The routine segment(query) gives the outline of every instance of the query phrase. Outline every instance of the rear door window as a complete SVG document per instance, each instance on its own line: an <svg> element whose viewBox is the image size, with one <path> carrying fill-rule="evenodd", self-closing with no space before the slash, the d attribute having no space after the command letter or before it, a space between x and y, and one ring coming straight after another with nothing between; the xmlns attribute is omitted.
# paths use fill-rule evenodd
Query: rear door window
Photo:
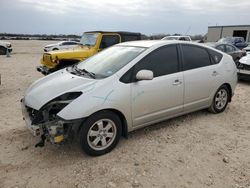
<svg viewBox="0 0 250 188"><path fill-rule="evenodd" d="M225 45L226 49L226 53L234 52L236 50L233 46L229 45Z"/></svg>
<svg viewBox="0 0 250 188"><path fill-rule="evenodd" d="M194 69L211 65L211 63L210 56L205 48L200 47L192 45L180 45L182 46L183 62L183 67L184 71L192 69Z"/></svg>

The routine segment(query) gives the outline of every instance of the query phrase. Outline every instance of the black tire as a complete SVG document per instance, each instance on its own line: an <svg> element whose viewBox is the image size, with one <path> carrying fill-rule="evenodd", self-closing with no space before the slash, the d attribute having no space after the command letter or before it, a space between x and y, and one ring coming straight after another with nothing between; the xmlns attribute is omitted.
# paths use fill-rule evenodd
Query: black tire
<svg viewBox="0 0 250 188"><path fill-rule="evenodd" d="M6 55L7 53L7 48L6 48L2 46L0 46L0 55Z"/></svg>
<svg viewBox="0 0 250 188"><path fill-rule="evenodd" d="M105 154L111 151L118 143L121 136L122 130L122 126L121 121L118 116L114 113L110 111L101 111L89 117L83 124L80 131L79 136L80 144L83 151L89 155L93 156L97 156ZM107 134L105 137L105 133L101 132L100 131L99 126L96 122L102 122L103 126L103 130L106 128L109 130L105 130ZM105 139L106 146L102 146ZM112 135L113 131L114 132L113 137L107 136L108 135ZM95 140L99 140L95 146ZM96 134L92 137L91 134ZM112 125L113 126L108 129L108 128ZM98 134L97 136L95 135ZM97 145L102 145L100 146Z"/></svg>
<svg viewBox="0 0 250 188"><path fill-rule="evenodd" d="M214 96L213 101L211 105L208 110L212 113L214 113L214 114L223 112L227 106L230 98L230 93L228 87L226 85L222 85L216 92ZM220 98L221 93L226 94L226 98L222 97L225 99ZM223 105L219 105L220 102L222 102L221 104Z"/></svg>
<svg viewBox="0 0 250 188"><path fill-rule="evenodd" d="M60 50L58 48L53 48L52 51Z"/></svg>

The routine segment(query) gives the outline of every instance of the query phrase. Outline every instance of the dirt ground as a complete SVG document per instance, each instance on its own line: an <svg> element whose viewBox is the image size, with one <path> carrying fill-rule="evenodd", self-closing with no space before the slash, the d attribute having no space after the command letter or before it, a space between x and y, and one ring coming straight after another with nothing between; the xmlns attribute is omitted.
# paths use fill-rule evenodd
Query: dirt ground
<svg viewBox="0 0 250 188"><path fill-rule="evenodd" d="M90 157L83 153L77 143L69 143L63 146L57 146L48 144L43 148L35 148L34 146L40 139L33 137L26 127L21 114L20 100L30 84L43 76L35 70L43 53L43 46L52 42L44 41L11 41L13 46L12 57L0 56L0 73L2 77L2 85L0 85L0 187L4 188L15 187L84 187L88 188L97 187L149 187L172 188L201 188L205 187L218 188L250 188L250 82L239 82L232 101L224 113L213 115L204 110L157 124L130 134L128 139L122 138L119 144L111 153L98 157Z"/></svg>

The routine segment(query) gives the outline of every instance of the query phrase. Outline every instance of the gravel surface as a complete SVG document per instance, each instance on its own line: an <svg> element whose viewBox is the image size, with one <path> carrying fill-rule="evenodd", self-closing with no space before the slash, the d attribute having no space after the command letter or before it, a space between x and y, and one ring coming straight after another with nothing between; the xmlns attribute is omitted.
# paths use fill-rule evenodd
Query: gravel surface
<svg viewBox="0 0 250 188"><path fill-rule="evenodd" d="M163 122L129 134L129 139L122 138L119 144L111 153L98 157L90 157L82 152L77 142L70 143L60 146L48 144L42 148L33 147L40 140L32 136L26 127L21 114L20 100L30 84L43 76L34 69L39 63L45 45L54 42L44 41L11 41L13 46L13 52L9 58L5 56L0 56L0 73L2 77L2 85L0 85L0 187L28 187L32 188L41 187L97 187L149 187L172 188L201 188L205 187L222 188L250 188L250 86L250 82L239 82L232 101L224 113L213 115L204 110Z"/></svg>

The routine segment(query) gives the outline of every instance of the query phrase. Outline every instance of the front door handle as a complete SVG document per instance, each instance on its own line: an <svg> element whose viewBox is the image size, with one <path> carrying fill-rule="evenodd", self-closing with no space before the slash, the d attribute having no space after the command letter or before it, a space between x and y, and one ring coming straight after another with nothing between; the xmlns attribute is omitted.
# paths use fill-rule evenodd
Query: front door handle
<svg viewBox="0 0 250 188"><path fill-rule="evenodd" d="M178 86L179 85L183 83L178 79L176 79L173 83L174 86Z"/></svg>
<svg viewBox="0 0 250 188"><path fill-rule="evenodd" d="M212 76L217 76L219 73L217 71L213 71Z"/></svg>

